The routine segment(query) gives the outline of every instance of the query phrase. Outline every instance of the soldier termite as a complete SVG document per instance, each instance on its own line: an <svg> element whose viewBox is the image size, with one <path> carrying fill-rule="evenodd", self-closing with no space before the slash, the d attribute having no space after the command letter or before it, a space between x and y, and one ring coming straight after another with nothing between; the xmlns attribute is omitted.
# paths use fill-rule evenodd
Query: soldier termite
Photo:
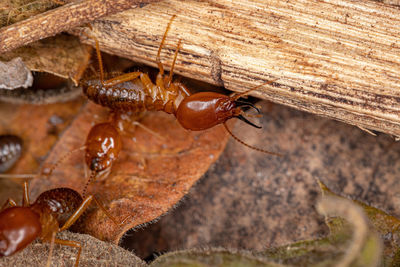
<svg viewBox="0 0 400 267"><path fill-rule="evenodd" d="M250 107L255 109L259 112L257 108L249 102L238 100L239 98L260 87L258 86L247 91L230 97L225 95L213 92L203 92L191 94L184 84L173 80L173 72L181 41L179 39L169 74L170 75L164 75L164 68L160 59L160 53L164 43L172 22L176 16L174 14L168 24L158 50L156 60L159 70L155 83L152 82L147 74L139 71L131 72L106 80L104 78L104 74L98 40L94 38L95 42L100 71L100 79L97 78L85 80L82 84L84 94L91 100L98 104L109 108L114 112L123 112L130 111L134 112L151 111L163 111L170 114L174 114L180 124L186 129L195 131L207 129L219 124L224 124L230 134L237 140L248 147L273 155L280 155L280 154L256 148L249 145L240 140L226 127L225 122L232 118L237 118L256 128L262 128L247 120L243 115L243 107ZM262 85L271 84L274 82L268 82Z"/></svg>
<svg viewBox="0 0 400 267"><path fill-rule="evenodd" d="M99 77L85 80L82 83L83 93L92 101L102 106L110 108L112 112L116 113L127 112L139 113L145 111L162 111L174 115L182 127L189 130L196 131L208 129L219 124L223 124L231 136L240 143L252 149L272 155L281 156L280 154L254 147L242 141L231 132L226 125L226 121L232 118L237 118L254 127L261 128L244 117L243 107L248 107L253 108L258 112L260 112L258 108L246 101L239 100L239 98L246 95L250 92L266 84L271 84L274 82L268 82L242 93L236 94L229 96L213 92L203 92L191 94L184 84L173 80L173 72L178 53L181 45L181 40L179 40L177 46L174 56L169 75L164 75L164 68L160 58L160 53L173 20L177 16L173 15L167 26L157 53L156 60L159 71L154 84L146 73L140 71L136 71L120 75L106 80L105 78L99 46L97 38L86 36L94 39L99 66ZM115 158L116 153L112 153L114 157L107 159L106 158L100 159L94 155L99 155L107 156L108 154L101 150L101 146L97 146L100 150L88 152L85 154L94 156L86 157L86 162L92 171L98 172L93 164L97 162L107 162L111 163ZM94 130L92 129L85 144L89 143ZM106 132L99 140L105 140L108 138ZM109 131L111 135L116 136L115 131ZM110 125L102 125L108 128ZM114 152L118 150L113 148Z"/></svg>

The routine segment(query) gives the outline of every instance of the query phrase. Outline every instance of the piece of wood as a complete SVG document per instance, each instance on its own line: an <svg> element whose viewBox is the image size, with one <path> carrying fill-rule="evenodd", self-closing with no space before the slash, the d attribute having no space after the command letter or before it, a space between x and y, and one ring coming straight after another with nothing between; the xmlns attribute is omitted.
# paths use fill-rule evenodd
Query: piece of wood
<svg viewBox="0 0 400 267"><path fill-rule="evenodd" d="M0 53L3 53L46 37L52 36L63 31L66 31L82 24L87 23L95 19L108 14L112 14L130 8L136 7L150 2L159 1L157 0L107 0L103 1L93 0L78 0L76 1L40 14L30 18L0 29Z"/></svg>
<svg viewBox="0 0 400 267"><path fill-rule="evenodd" d="M77 87L83 73L89 64L92 48L79 42L79 39L74 36L64 35L58 35L58 36L38 41L26 46L19 48L7 53L0 54L0 60L9 61L17 57L21 57L26 66L32 71L49 73L65 79L71 79Z"/></svg>
<svg viewBox="0 0 400 267"><path fill-rule="evenodd" d="M93 31L87 33L99 38L101 50L155 66L156 53L167 24L173 14L178 15L171 27L161 54L161 61L169 68L178 39L182 39L182 44L177 61L176 72L189 77L224 86L229 90L240 91L271 81L275 83L258 88L254 95L299 109L335 119L364 128L376 130L400 136L400 11L398 7L371 1L332 0L328 1L299 0L295 1L261 1L251 0L231 1L225 0L205 1L169 0L151 4L141 9L134 9L100 19L93 26ZM93 44L93 39L86 42Z"/></svg>

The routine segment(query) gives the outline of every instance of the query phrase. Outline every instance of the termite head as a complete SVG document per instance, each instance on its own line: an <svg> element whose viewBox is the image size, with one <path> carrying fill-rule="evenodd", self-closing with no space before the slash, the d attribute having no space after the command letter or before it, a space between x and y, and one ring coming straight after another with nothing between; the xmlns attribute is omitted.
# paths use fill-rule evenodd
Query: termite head
<svg viewBox="0 0 400 267"><path fill-rule="evenodd" d="M92 127L87 137L86 144L86 149L85 158L87 166L93 171L98 172L102 171L110 167L114 160L117 159L122 146L121 142L121 138L119 133L115 127L110 123L101 123Z"/></svg>
<svg viewBox="0 0 400 267"><path fill-rule="evenodd" d="M34 212L30 209L26 207L13 207L3 210L0 214L0 256L7 256L11 255L20 250L24 248L33 241L40 235L41 231L41 226L39 218L39 215Z"/></svg>
<svg viewBox="0 0 400 267"><path fill-rule="evenodd" d="M231 97L225 95L212 92L203 92L194 94L185 98L180 104L175 114L176 117L179 122L185 129L197 131L207 129L222 123L227 131L235 140L248 147L254 150L264 153L277 156L282 156L281 154L258 148L248 144L241 140L230 131L225 122L231 118L237 118L256 128L262 128L254 124L248 120L243 116L243 107L250 107L256 109L259 113L259 109L250 103L243 101L237 99L262 86L261 85ZM269 80L268 84L274 83Z"/></svg>
<svg viewBox="0 0 400 267"><path fill-rule="evenodd" d="M177 121L186 129L197 131L200 130L204 130L225 122L231 118L237 118L256 128L262 128L254 124L248 120L243 116L243 107L250 107L255 108L259 113L259 110L253 105L247 102L236 100L236 98L230 97L222 94L211 92L200 92L185 98L180 104L176 112Z"/></svg>

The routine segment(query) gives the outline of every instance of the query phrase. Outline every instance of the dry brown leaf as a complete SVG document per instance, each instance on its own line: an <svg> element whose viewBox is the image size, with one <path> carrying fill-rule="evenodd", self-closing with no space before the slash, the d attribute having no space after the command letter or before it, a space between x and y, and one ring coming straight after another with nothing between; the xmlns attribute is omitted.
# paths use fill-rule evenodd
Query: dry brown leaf
<svg viewBox="0 0 400 267"><path fill-rule="evenodd" d="M158 112L151 112L145 114L140 122L163 137L162 139L138 127L132 131L132 135L123 135L123 148L118 159L113 166L111 174L104 180L94 182L89 188L89 193L97 195L116 218L120 221L129 217L123 227L118 227L98 208L91 210L85 217L79 230L92 235L102 240L117 242L128 229L151 221L161 216L173 207L188 191L218 157L223 150L227 141L228 136L224 128L219 126L206 131L196 132L186 131L181 127L173 116ZM93 124L108 120L108 110L89 102L68 129L54 148L46 161L47 164L53 164L64 154L80 147L84 144L88 132ZM47 179L36 179L31 184L33 200L40 193L50 188L59 187L69 187L81 192L86 181L85 174L84 152L79 152L74 154L64 163Z"/></svg>
<svg viewBox="0 0 400 267"><path fill-rule="evenodd" d="M43 106L31 105L20 105L0 103L0 134L13 134L22 138L24 142L24 147L22 155L20 159L12 169L10 173L36 173L42 161L48 152L58 139L58 136L71 121L79 110L82 103L82 99L76 101L59 104L41 105Z"/></svg>

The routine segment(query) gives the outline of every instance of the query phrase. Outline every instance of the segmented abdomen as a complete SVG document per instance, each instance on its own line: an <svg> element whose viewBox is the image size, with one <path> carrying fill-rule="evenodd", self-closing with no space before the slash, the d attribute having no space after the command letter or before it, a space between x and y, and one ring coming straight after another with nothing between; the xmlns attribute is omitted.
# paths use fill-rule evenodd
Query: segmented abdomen
<svg viewBox="0 0 400 267"><path fill-rule="evenodd" d="M51 213L58 222L61 227L73 214L76 211L83 201L83 200L79 193L72 189L68 188L55 188L42 193L31 206L33 211L39 211L38 214L44 213Z"/></svg>
<svg viewBox="0 0 400 267"><path fill-rule="evenodd" d="M21 155L23 142L22 139L17 136L11 135L1 135L0 138L0 173L6 171L11 168Z"/></svg>
<svg viewBox="0 0 400 267"><path fill-rule="evenodd" d="M98 104L111 109L121 111L130 111L134 112L151 111L163 111L170 113L171 107L169 106L173 104L174 99L170 99L167 94L161 95L159 93L151 92L146 92L139 80L119 84L110 88L101 86L99 80L87 81L87 86L83 86L83 92L90 100Z"/></svg>

